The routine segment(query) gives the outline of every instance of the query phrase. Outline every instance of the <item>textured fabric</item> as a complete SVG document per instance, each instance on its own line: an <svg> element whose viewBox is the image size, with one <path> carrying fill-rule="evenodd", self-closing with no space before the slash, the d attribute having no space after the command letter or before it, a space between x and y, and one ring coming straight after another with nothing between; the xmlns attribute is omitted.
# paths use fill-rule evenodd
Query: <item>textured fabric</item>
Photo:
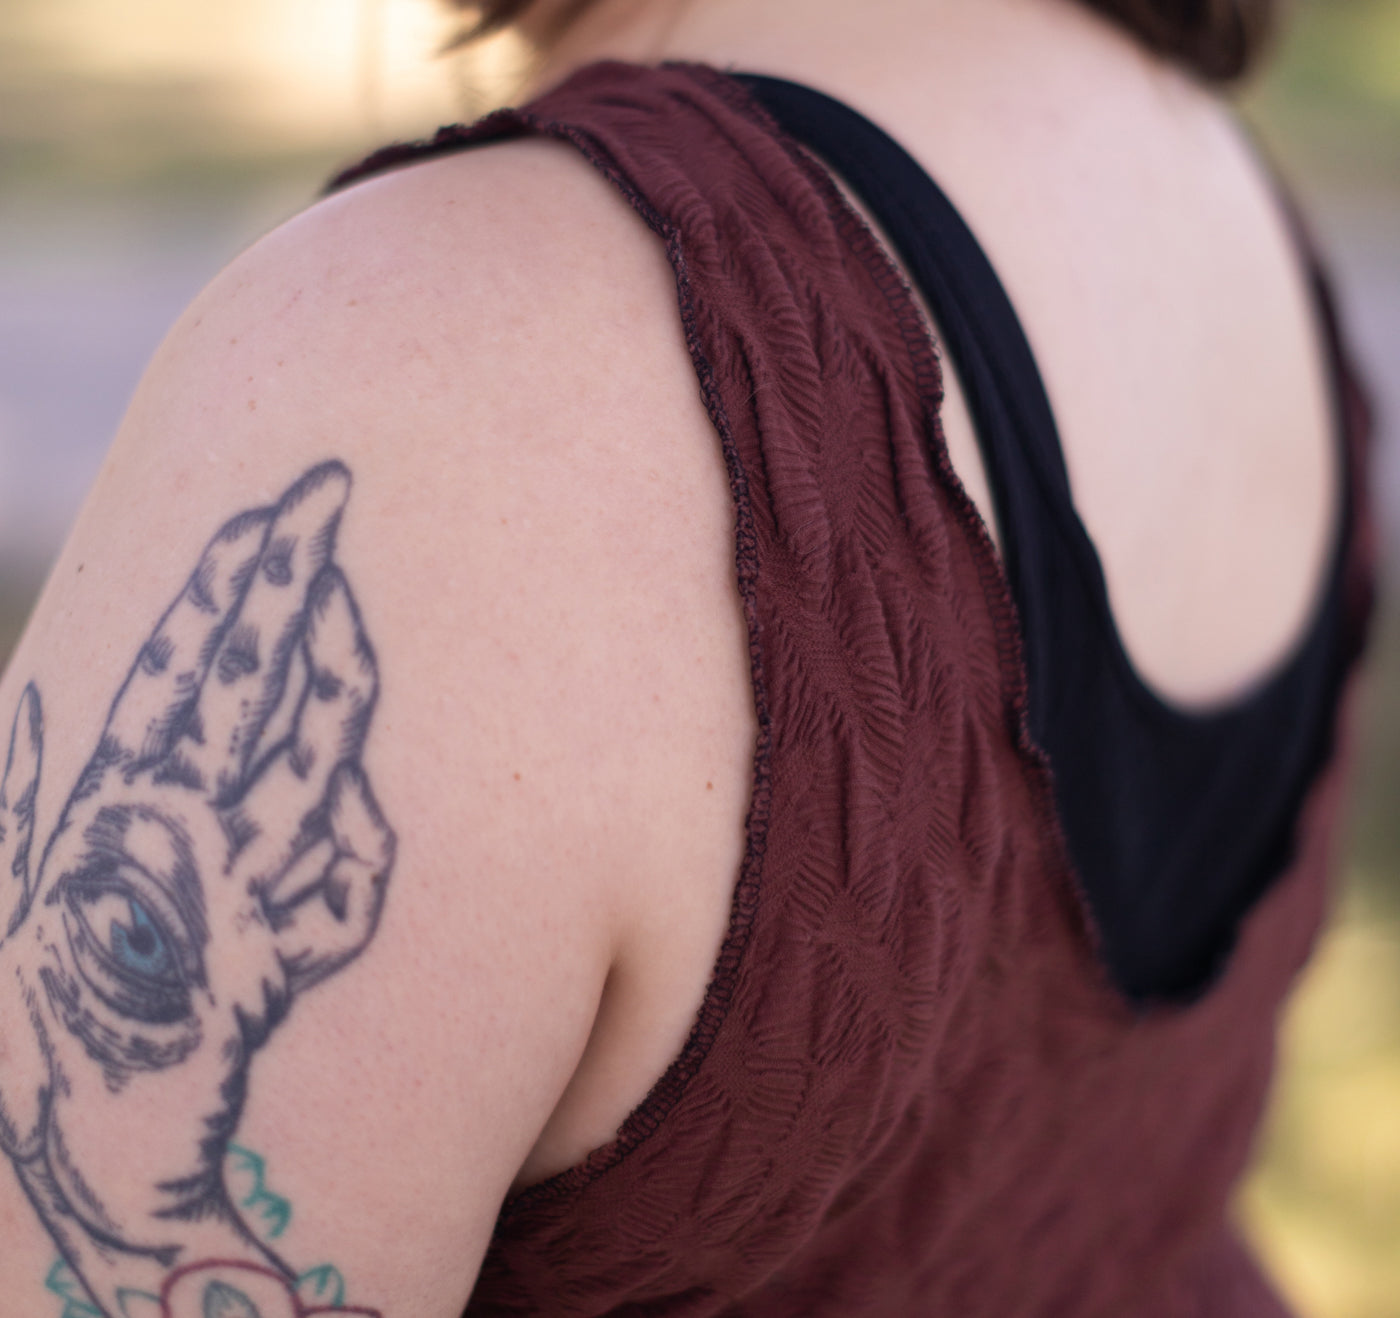
<svg viewBox="0 0 1400 1318"><path fill-rule="evenodd" d="M1333 755L1305 801L1292 864L1256 903L1214 988L1191 1006L1135 1011L1110 983L1055 814L1049 773L1026 728L1026 682L1014 609L990 539L949 466L938 423L939 364L902 278L826 177L728 78L702 67L591 66L529 108L379 154L343 181L432 153L529 132L571 141L616 185L667 245L696 374L729 469L735 503L737 576L749 627L759 732L748 835L728 936L694 1033L679 1057L609 1146L504 1205L468 1314L1033 1318L1280 1318L1281 1308L1228 1231L1227 1196L1246 1160L1272 1066L1275 1014L1319 927L1344 756ZM1358 508L1348 555L1345 649L1357 652L1369 603L1369 540ZM1359 396L1343 377L1358 473L1365 425Z"/></svg>
<svg viewBox="0 0 1400 1318"><path fill-rule="evenodd" d="M1058 817L1101 936L1104 959L1117 984L1135 1001L1188 1001L1207 988L1228 959L1242 917L1286 861L1300 799L1325 756L1338 691L1345 675L1339 645L1344 598L1345 528L1337 536L1322 595L1292 653L1242 698L1202 714L1166 705L1139 677L1118 636L1098 555L1075 510L1055 419L1026 335L995 271L962 218L922 168L885 133L848 107L812 89L778 80L745 76L740 79L789 133L816 152L857 194L909 271L939 326L945 358L955 361L996 503L1002 558L1019 618L1027 673L1030 730L1053 768Z"/></svg>

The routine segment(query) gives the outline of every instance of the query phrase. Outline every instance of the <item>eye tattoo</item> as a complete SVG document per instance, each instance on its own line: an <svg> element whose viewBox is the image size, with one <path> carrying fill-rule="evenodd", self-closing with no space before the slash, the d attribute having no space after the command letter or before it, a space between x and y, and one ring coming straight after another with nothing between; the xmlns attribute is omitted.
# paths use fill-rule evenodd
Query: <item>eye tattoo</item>
<svg viewBox="0 0 1400 1318"><path fill-rule="evenodd" d="M129 1019L154 1025L171 1024L188 1017L191 1005L172 937L148 908L122 881L109 879L104 882L72 883L65 890L70 918L69 941L76 966L84 981L106 1004Z"/></svg>
<svg viewBox="0 0 1400 1318"><path fill-rule="evenodd" d="M164 984L179 983L178 969L167 940L143 905L135 899L112 891L79 895L74 908L92 936L98 951L110 957L116 970ZM100 930L106 925L105 938Z"/></svg>

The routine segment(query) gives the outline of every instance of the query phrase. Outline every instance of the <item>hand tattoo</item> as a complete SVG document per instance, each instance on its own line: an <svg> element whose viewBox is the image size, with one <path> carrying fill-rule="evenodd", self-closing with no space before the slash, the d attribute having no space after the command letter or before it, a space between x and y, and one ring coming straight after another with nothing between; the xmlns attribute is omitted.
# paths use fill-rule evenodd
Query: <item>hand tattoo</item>
<svg viewBox="0 0 1400 1318"><path fill-rule="evenodd" d="M37 868L30 861L44 733L40 697L32 683L21 696L0 788L0 1144L43 1223L104 1316L124 1318L131 1295L161 1296L161 1314L269 1318L310 1313L292 1297L293 1272L248 1230L223 1184L224 1155L243 1108L250 1061L300 993L343 968L369 944L380 916L396 847L360 761L378 690L376 663L347 581L333 560L336 533L351 483L345 466L328 462L305 473L274 506L240 514L214 536L184 588L143 646L111 709L96 752L75 783Z"/></svg>

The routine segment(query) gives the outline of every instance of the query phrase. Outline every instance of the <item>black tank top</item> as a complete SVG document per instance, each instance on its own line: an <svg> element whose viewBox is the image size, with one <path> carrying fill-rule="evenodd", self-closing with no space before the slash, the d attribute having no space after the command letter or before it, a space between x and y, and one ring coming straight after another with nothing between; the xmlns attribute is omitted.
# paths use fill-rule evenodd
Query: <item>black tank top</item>
<svg viewBox="0 0 1400 1318"><path fill-rule="evenodd" d="M1074 507L1053 413L1027 338L991 264L949 199L897 142L848 106L810 88L768 77L735 75L787 133L821 157L857 194L879 222L931 308L966 395L1001 529L1003 562L1019 614L1028 681L1030 728L1052 767L1061 825L1097 924L1104 960L1122 991L1134 1001L1188 1001L1208 988L1229 956L1242 918L1291 859L1297 814L1307 787L1326 759L1331 723L1342 680L1343 554L1350 528L1337 527L1325 592L1304 638L1290 656L1244 698L1208 713L1186 712L1160 699L1135 672L1116 630L1098 555ZM1333 378L1334 429L1342 446L1341 401Z"/></svg>

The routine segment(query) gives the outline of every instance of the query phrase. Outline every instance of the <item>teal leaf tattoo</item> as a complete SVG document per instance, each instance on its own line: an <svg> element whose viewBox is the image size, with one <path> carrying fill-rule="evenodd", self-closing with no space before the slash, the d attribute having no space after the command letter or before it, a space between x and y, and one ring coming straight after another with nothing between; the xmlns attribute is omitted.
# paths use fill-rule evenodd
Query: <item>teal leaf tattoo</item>
<svg viewBox="0 0 1400 1318"><path fill-rule="evenodd" d="M237 1205L248 1212L251 1226L267 1241L276 1240L286 1231L291 1222L292 1206L286 1198L270 1190L266 1184L266 1163L261 1156L239 1145L229 1144L225 1164L226 1184Z"/></svg>
<svg viewBox="0 0 1400 1318"><path fill-rule="evenodd" d="M260 1318L257 1308L242 1292L220 1281L213 1281L205 1288L203 1303L203 1318Z"/></svg>
<svg viewBox="0 0 1400 1318"><path fill-rule="evenodd" d="M147 1292L128 1288L119 1288L116 1296L122 1318L159 1318L160 1298Z"/></svg>
<svg viewBox="0 0 1400 1318"><path fill-rule="evenodd" d="M103 1318L102 1311L92 1304L84 1287L65 1260L59 1259L52 1265L45 1279L45 1288L65 1302L61 1318Z"/></svg>
<svg viewBox="0 0 1400 1318"><path fill-rule="evenodd" d="M321 1306L340 1307L345 1301L345 1282L340 1272L332 1264L324 1264L306 1271L298 1277L296 1287L298 1299L307 1304L315 1304Z"/></svg>
<svg viewBox="0 0 1400 1318"><path fill-rule="evenodd" d="M226 1150L225 1174L231 1198L249 1214L250 1222L267 1240L278 1238L290 1225L292 1210L289 1200L268 1188L264 1157L242 1146L230 1144ZM347 1302L345 1278L334 1264L325 1263L300 1273L294 1286L299 1304L320 1309L339 1309ZM60 1318L104 1318L103 1311L93 1304L79 1278L62 1258L54 1262L44 1282L47 1290L65 1302ZM202 1318L260 1318L257 1306L241 1291L226 1282L211 1280L203 1294ZM121 1318L157 1318L162 1309L160 1297L141 1290L121 1288L116 1296Z"/></svg>

